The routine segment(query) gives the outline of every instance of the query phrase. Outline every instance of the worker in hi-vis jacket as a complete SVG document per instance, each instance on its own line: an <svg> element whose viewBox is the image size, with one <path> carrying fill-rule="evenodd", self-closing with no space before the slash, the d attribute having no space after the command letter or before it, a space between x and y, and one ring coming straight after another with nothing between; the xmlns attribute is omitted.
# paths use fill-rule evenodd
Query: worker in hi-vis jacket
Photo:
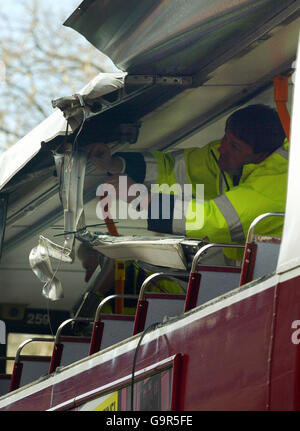
<svg viewBox="0 0 300 431"><path fill-rule="evenodd" d="M148 230L202 239L206 239L211 242L241 244L245 243L247 232L251 223L258 215L268 212L284 212L285 208L288 163L287 140L277 112L266 105L256 104L236 111L227 119L223 138L209 143L204 146L169 152L156 151L144 152L123 152L111 156L108 146L102 143L92 144L89 148L91 161L99 168L112 174L107 181L118 189L120 176L126 175L128 188L135 183L144 183L148 190L145 206L148 210ZM257 228L257 233L281 235L283 219L274 217L265 219ZM163 215L162 205L165 188L175 184L183 190L185 185L189 185L191 192L187 197L173 189L169 198L170 206L167 217ZM241 255L238 249L224 249L224 253L231 259L240 259ZM197 186L203 184L204 192L203 199L197 199ZM130 202L134 197L127 195L124 199Z"/></svg>

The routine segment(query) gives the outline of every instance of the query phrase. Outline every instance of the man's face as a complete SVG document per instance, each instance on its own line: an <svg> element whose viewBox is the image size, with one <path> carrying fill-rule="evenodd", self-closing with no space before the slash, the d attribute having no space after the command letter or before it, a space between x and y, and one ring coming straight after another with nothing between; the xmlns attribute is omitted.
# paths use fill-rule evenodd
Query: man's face
<svg viewBox="0 0 300 431"><path fill-rule="evenodd" d="M253 153L253 150L251 146L235 136L229 128L226 128L224 137L221 142L221 145L219 149L220 157L218 162L221 169L233 175L238 175L242 166L248 163L256 163L258 160L258 155Z"/></svg>

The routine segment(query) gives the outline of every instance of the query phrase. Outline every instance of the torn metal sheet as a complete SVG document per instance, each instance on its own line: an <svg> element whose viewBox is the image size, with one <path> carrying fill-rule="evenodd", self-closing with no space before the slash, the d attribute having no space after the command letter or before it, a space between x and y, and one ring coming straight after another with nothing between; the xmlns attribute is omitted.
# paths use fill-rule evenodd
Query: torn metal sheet
<svg viewBox="0 0 300 431"><path fill-rule="evenodd" d="M55 108L59 108L63 113L65 118L69 120L70 125L73 130L80 126L81 122L86 119L97 114L102 109L102 105L109 104L101 97L105 95L120 89L124 87L125 79L127 73L120 71L121 72L107 73L100 73L95 77L80 91L76 94L69 96L60 98L52 101L52 106Z"/></svg>
<svg viewBox="0 0 300 431"><path fill-rule="evenodd" d="M106 256L114 259L127 260L137 260L158 266L187 270L187 263L181 244L185 237L177 238L165 238L133 236L116 237L101 235L93 244L94 248Z"/></svg>
<svg viewBox="0 0 300 431"><path fill-rule="evenodd" d="M84 227L85 223L83 204L83 193L85 172L88 154L86 151L74 151L70 148L63 154L58 154L54 155L60 187L60 197L64 210L64 228L65 232L73 232ZM75 234L65 234L65 247L72 250L75 237Z"/></svg>
<svg viewBox="0 0 300 431"><path fill-rule="evenodd" d="M57 154L54 156L56 165L59 183L60 198L64 209L64 224L65 238L63 246L57 245L41 235L38 246L32 249L29 257L29 261L32 269L35 274L44 284L42 292L44 296L52 300L60 300L63 296L63 291L61 283L56 276L61 262L73 263L74 255L73 251L75 238L75 230L82 229L85 225L85 221L83 205L83 193L87 153L86 151L73 151L71 148L66 150L64 154ZM57 269L53 272L50 260L50 257L57 261Z"/></svg>
<svg viewBox="0 0 300 431"><path fill-rule="evenodd" d="M14 145L5 152L0 155L0 163L1 167L0 174L0 191L14 176L20 170L34 158L40 150L42 142L49 142L56 137L66 133L67 121L63 113L64 109L56 109L55 112L46 119ZM88 84L80 90L77 94L82 95L90 104L96 98L112 92L123 87L126 73L122 72L117 72L113 73L100 73ZM70 123L69 133L74 132L80 125L82 118L82 108L77 106L73 108L76 109L76 117L74 117L74 121ZM58 107L61 103L64 108L63 102L59 102L66 98L57 99ZM77 104L79 99L76 97ZM76 98L71 97L72 100Z"/></svg>
<svg viewBox="0 0 300 431"><path fill-rule="evenodd" d="M57 110L56 111L31 131L15 144L7 149L8 150L0 155L0 163L1 167L0 172L0 190L25 166L35 157L40 150L42 142L47 142L59 135L65 134L66 126L66 121L61 111Z"/></svg>
<svg viewBox="0 0 300 431"><path fill-rule="evenodd" d="M63 289L60 280L55 276L59 268L59 263L62 262L72 263L73 257L70 250L56 244L44 237L40 235L38 246L32 249L29 256L29 263L34 273L44 284L42 291L43 295L50 300L55 301L63 298ZM57 260L57 267L55 271L53 271L50 258Z"/></svg>

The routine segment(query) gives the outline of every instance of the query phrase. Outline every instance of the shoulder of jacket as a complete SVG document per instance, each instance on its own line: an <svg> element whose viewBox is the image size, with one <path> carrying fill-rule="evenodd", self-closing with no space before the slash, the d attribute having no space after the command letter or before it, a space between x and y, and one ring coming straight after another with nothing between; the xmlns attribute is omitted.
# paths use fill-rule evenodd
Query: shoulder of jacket
<svg viewBox="0 0 300 431"><path fill-rule="evenodd" d="M244 165L243 173L242 177L246 182L249 177L253 178L256 176L264 176L280 174L287 174L287 152L281 147L274 152L261 162L257 164L248 164ZM284 152L282 155L281 148Z"/></svg>

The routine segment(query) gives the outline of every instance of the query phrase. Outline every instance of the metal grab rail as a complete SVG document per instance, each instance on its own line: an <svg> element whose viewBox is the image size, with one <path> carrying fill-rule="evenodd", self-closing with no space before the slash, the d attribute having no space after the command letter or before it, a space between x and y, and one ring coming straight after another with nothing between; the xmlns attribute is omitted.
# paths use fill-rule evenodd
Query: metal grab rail
<svg viewBox="0 0 300 431"><path fill-rule="evenodd" d="M218 248L243 248L246 246L239 244L234 244L216 243L210 243L212 244L207 244L200 248L195 255L192 262L191 271L192 273L196 272L199 261L203 254L206 254L206 251L211 248L217 247Z"/></svg>
<svg viewBox="0 0 300 431"><path fill-rule="evenodd" d="M62 329L70 323L75 322L93 322L93 319L91 318L77 317L73 317L75 318L70 318L61 323L62 324L58 327L55 338L55 343L58 344L59 344L61 336Z"/></svg>
<svg viewBox="0 0 300 431"><path fill-rule="evenodd" d="M98 306L95 315L93 329L90 346L89 355L91 355L99 351L100 351L101 343L103 334L104 326L103 322L101 322L101 313L104 306L113 299L119 298L128 299L133 299L138 300L138 296L134 295L126 294L125 295L119 294L113 294L115 295L110 295L102 300Z"/></svg>
<svg viewBox="0 0 300 431"><path fill-rule="evenodd" d="M240 286L253 280L253 276L256 256L257 249L257 245L254 240L255 234L254 235L255 229L260 222L266 218L271 217L282 217L286 214L282 212L271 212L262 214L254 219L249 228L246 241L245 249L242 266L240 282Z"/></svg>
<svg viewBox="0 0 300 431"><path fill-rule="evenodd" d="M169 280L173 281L178 284L178 279L177 279L171 275L163 273L155 273L150 275L144 280L144 281L142 284L139 295L139 300L143 300L144 298L144 294L146 290L146 289L150 283L157 279L164 280ZM186 294L186 290L185 292L181 285L180 287L182 288L184 294Z"/></svg>
<svg viewBox="0 0 300 431"><path fill-rule="evenodd" d="M246 246L239 244L211 243L213 244L207 244L200 248L195 255L192 262L191 270L189 280L187 293L185 307L184 311L186 312L190 310L196 306L200 287L201 277L201 273L197 273L197 268L199 264L199 261L203 255L205 255L208 249L216 247L219 248L243 248Z"/></svg>
<svg viewBox="0 0 300 431"><path fill-rule="evenodd" d="M103 299L98 306L94 318L88 318L78 317L70 318L63 322L62 323L57 330L56 334L55 339L49 372L49 374L53 373L57 368L60 365L63 351L63 345L60 341L62 331L64 327L73 322L85 322L94 323L93 328L89 351L89 355L98 352L100 349L101 342L103 331L103 325L100 321L101 317L101 312L103 308L107 303L113 299L117 298L134 299L138 300L138 297L134 295L128 295L114 294L116 295L111 295Z"/></svg>
<svg viewBox="0 0 300 431"><path fill-rule="evenodd" d="M19 388L22 374L23 367L23 363L20 362L21 352L23 348L27 345L32 342L54 342L54 337L49 338L35 337L36 338L31 338L26 340L20 344L18 348L16 353L13 371L11 378L9 392L10 392Z"/></svg>
<svg viewBox="0 0 300 431"><path fill-rule="evenodd" d="M270 213L266 213L262 214L254 219L249 228L246 241L246 244L253 242L254 234L255 229L258 224L264 219L268 217L278 216L282 216L281 217L285 215L285 213L281 212L268 212Z"/></svg>
<svg viewBox="0 0 300 431"><path fill-rule="evenodd" d="M96 311L95 316L94 322L99 321L100 321L101 312L103 307L109 302L113 299L117 298L132 299L138 299L138 296L136 295L124 294L112 294L114 295L110 295L102 300L98 306Z"/></svg>
<svg viewBox="0 0 300 431"><path fill-rule="evenodd" d="M70 318L66 320L58 327L55 338L51 361L49 370L49 374L53 373L60 364L62 356L63 350L63 344L60 343L60 340L62 329L70 323L75 322L93 322L93 319L80 317L75 317L77 318Z"/></svg>
<svg viewBox="0 0 300 431"><path fill-rule="evenodd" d="M144 299L144 294L146 289L153 280L160 279L170 280L176 282L178 285L178 280L174 277L170 275L163 273L155 273L150 275L146 278L142 284L139 295L138 303L136 313L134 325L133 335L143 331L145 326L146 319L148 308L148 301ZM185 295L186 293L182 287L181 287Z"/></svg>

